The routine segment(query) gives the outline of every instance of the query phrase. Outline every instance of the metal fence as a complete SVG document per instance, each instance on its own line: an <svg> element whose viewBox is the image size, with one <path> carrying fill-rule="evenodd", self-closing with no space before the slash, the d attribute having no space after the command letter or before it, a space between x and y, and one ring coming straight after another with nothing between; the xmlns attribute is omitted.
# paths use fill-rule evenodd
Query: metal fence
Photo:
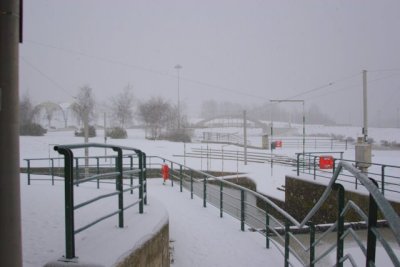
<svg viewBox="0 0 400 267"><path fill-rule="evenodd" d="M233 183L218 178L207 173L195 170L161 157L150 156L148 164L149 168L159 168L163 164L170 165L171 177L170 182L172 186L178 184L181 193L185 187L190 193L192 199L195 194L203 200L203 207L206 207L208 203L220 209L220 218L226 213L240 220L240 229L245 232L245 224L265 236L265 244L268 249L272 243L280 251L284 258L284 266L293 265L295 260L289 255L294 256L296 260L305 266L314 266L321 263L331 253L335 253L335 266L342 266L347 262L354 266L358 266L355 258L344 248L344 239L349 236L353 237L363 254L367 266L374 266L376 254L377 242L381 244L390 262L395 266L400 266L399 256L394 253L394 247L400 250L400 219L390 204L378 190L375 182L346 162L341 161L337 165L329 184L321 197L301 223L294 218L270 199L258 193ZM370 195L369 202L370 207L367 214L351 200L345 203L343 186L337 183L339 175L343 171L348 172L361 184L367 189ZM313 217L325 202L332 191L337 195L337 220L324 232L316 239L316 227L312 222ZM351 227L345 230L345 215L352 210L355 211L368 226L367 233L367 241L363 242L357 233ZM377 225L377 214L378 210L386 221L395 243L389 243ZM326 249L322 250L319 246L324 240L328 234L335 234L336 240ZM301 241L294 232L302 231L307 237L307 242Z"/></svg>
<svg viewBox="0 0 400 267"><path fill-rule="evenodd" d="M305 266L314 266L320 263L333 252L335 255L335 266L342 266L346 263L357 266L356 260L344 245L344 240L350 236L355 240L364 256L366 266L375 266L377 243L379 243L388 259L394 266L400 266L399 256L393 251L400 248L400 218L383 194L378 189L378 183L361 173L354 166L342 160L335 165L335 169L324 192L305 218L300 223L276 203L267 197L244 187L158 156L147 157L144 153L138 150L134 150L137 155L139 171L139 210L143 213L143 206L146 202L146 175L153 171L152 175L160 177L162 164L168 164L170 168L170 185L179 185L180 193L184 188L189 191L192 199L195 195L201 198L204 207L210 204L218 208L220 217L227 213L240 221L240 230L245 231L246 225L265 236L265 245L268 249L272 243L283 255L285 266L293 265L296 260ZM355 203L351 201L345 202L344 194L345 190L343 186L338 183L340 174L344 172L348 174L366 189L369 194L369 209L367 214ZM337 195L337 220L332 224L317 238L315 231L316 226L312 222L314 216L332 193ZM74 182L73 157L72 150L76 146L61 146L56 149L65 156L65 171L66 203L73 203L73 188ZM351 227L345 230L345 217L350 211L355 212L367 225L367 240L363 241ZM70 225L66 226L67 259L75 257L73 237L76 231ZM130 148L106 146L118 151L118 164L117 184L122 186L122 176L132 170L125 172L122 167L122 150ZM377 217L378 211L387 224L392 242L382 234L382 229L377 226ZM321 249L320 244L325 242L325 237L330 234L336 235L335 242L330 242L327 248ZM66 205L66 223L73 220L73 211L75 207ZM123 210L127 208L122 206L119 198L119 209L112 216L116 214L123 220ZM301 230L307 237L304 242L295 233ZM86 182L97 177L95 176L82 178L78 183ZM118 194L133 188L118 188ZM92 224L96 223L105 218L100 218Z"/></svg>
<svg viewBox="0 0 400 267"><path fill-rule="evenodd" d="M72 260L76 257L75 252L75 235L104 220L113 216L118 215L118 227L124 228L124 211L136 205L139 205L139 213L143 213L143 206L147 203L146 188L146 174L145 176L146 157L145 153L137 149L112 145L94 144L79 144L77 145L62 145L53 147L56 151L64 156L64 165L63 169L65 188L65 236L66 252L65 257L66 261ZM80 169L89 167L84 165L79 165L79 158L74 157L73 150L84 148L100 148L111 149L117 153L114 168L106 172L100 173L100 167L96 168L99 173L92 175L86 171L86 176L82 177ZM89 205L102 199L111 197L117 195L118 209L97 219L78 229L75 229L74 211L85 206ZM77 204L74 203L74 186L96 180L99 186L99 180L106 180L115 182L116 191L111 193L101 195L81 203ZM133 168L133 163L130 168L124 168L124 151L135 152L138 168ZM126 205L124 202L124 193L135 190L139 190L138 199L134 202ZM132 179L130 185L123 184L123 179L128 176ZM138 185L133 185L132 180L135 174L139 182ZM131 155L129 159L133 162L134 157Z"/></svg>
<svg viewBox="0 0 400 267"><path fill-rule="evenodd" d="M365 164L365 162L359 162L352 160L343 159L343 152L306 152L305 154L301 153L296 153L297 159L296 170L298 177L301 172L312 176L314 180L321 178L326 180L330 180L339 162L343 161L355 167L361 163ZM371 165L365 175L375 180L378 184L379 190L383 195L392 194L396 195L400 193L400 166L390 165L386 164L370 163ZM352 184L355 190L361 189L358 179L355 179L352 174L345 170L340 175L337 180L345 184ZM321 169L319 163L319 159L327 155L335 155L339 155L339 157L333 157L333 164L332 169Z"/></svg>

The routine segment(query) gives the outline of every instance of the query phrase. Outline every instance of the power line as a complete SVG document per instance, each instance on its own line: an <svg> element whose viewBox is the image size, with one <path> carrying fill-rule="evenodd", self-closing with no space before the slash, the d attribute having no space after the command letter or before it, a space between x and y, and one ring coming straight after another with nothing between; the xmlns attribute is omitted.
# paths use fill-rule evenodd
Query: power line
<svg viewBox="0 0 400 267"><path fill-rule="evenodd" d="M400 72L400 68L394 68L392 69L380 69L372 70L368 70L368 72Z"/></svg>
<svg viewBox="0 0 400 267"><path fill-rule="evenodd" d="M52 83L58 88L65 94L71 97L73 97L74 96L70 94L67 89L62 86L61 84L57 82L48 75L46 74L38 68L28 61L22 56L21 57L22 61L27 65L43 76L45 78Z"/></svg>
<svg viewBox="0 0 400 267"><path fill-rule="evenodd" d="M177 78L177 75L171 74L166 71L161 71L152 69L119 61L107 58L94 55L87 54L80 51L64 48L59 47L38 42L31 40L24 40L26 42L45 47L61 51L72 54L77 54L86 57L106 62L111 64L118 65L143 71L162 76L166 76L174 78ZM266 98L262 96L246 93L242 91L229 88L193 79L182 77L179 78L182 80L195 84L211 88L223 90L228 92L232 92L241 95L254 98L261 99L259 98L266 99Z"/></svg>
<svg viewBox="0 0 400 267"><path fill-rule="evenodd" d="M88 54L83 52L71 49L59 47L31 40L25 40L25 43L30 43L41 46L61 51L72 54L75 54L116 65L118 65L154 74L162 76L166 76L174 78L177 78L177 76L166 71L162 71L131 64L104 57L93 55ZM245 92L245 90L237 90L230 88L205 82L185 77L180 77L180 79L185 81L191 83L232 93L252 98L268 100L265 96L258 95ZM316 87L291 96L286 98L281 98L284 100L289 100L293 99L309 94L326 89L331 88L341 82L352 79L362 74L359 71L358 73L350 75ZM53 80L48 76L35 67L31 63L25 62L31 65L35 69L45 77L60 88L62 88L58 83ZM400 69L379 69L368 71L371 72L395 72L400 71ZM381 78L377 78L368 82L372 82L388 78L398 74L392 74ZM345 89L340 88L328 94L344 90ZM66 90L63 87L64 92ZM323 96L327 94L322 95Z"/></svg>
<svg viewBox="0 0 400 267"><path fill-rule="evenodd" d="M167 72L158 71L153 69L147 68L140 66L127 63L100 56L88 54L81 51L65 48L55 46L31 40L25 40L25 42L26 42L41 46L57 50L72 54L75 54L100 61L102 61L113 64L140 70L142 71L149 72L155 74L167 76L176 77L175 75L172 75Z"/></svg>
<svg viewBox="0 0 400 267"><path fill-rule="evenodd" d="M314 88L300 93L284 99L284 100L288 100L292 99L308 94L325 89L333 86L340 82L351 79L355 77L360 75L361 74L359 71L359 73L344 77L328 83Z"/></svg>

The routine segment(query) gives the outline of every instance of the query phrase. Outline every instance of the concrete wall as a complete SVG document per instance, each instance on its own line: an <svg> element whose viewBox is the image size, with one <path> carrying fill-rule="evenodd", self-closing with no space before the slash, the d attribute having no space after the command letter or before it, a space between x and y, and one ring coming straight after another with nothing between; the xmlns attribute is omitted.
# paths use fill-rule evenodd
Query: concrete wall
<svg viewBox="0 0 400 267"><path fill-rule="evenodd" d="M300 180L290 176L286 176L285 195L285 210L299 221L302 221L322 195L325 189L325 185L318 184L311 181ZM337 201L336 192L332 191L326 202L315 215L312 220L315 224L330 223L336 221L337 217ZM345 205L348 200L353 200L368 216L369 197L355 192L345 191ZM352 211L346 214L345 221L352 222L362 221L361 217ZM400 214L400 203L391 202L393 208ZM378 215L380 218L383 216Z"/></svg>
<svg viewBox="0 0 400 267"><path fill-rule="evenodd" d="M136 266L145 267L166 267L170 266L169 245L169 223L166 223L156 234L139 248L133 251L117 264L114 266L119 267L132 267Z"/></svg>

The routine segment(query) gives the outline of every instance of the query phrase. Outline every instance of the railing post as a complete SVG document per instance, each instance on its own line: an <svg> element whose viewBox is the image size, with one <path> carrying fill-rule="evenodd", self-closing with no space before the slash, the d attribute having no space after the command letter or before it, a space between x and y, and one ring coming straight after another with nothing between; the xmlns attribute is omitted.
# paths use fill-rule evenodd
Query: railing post
<svg viewBox="0 0 400 267"><path fill-rule="evenodd" d="M300 153L298 153L296 154L297 158L297 176L299 176L300 170L299 171L300 167L300 161L299 163L300 157Z"/></svg>
<svg viewBox="0 0 400 267"><path fill-rule="evenodd" d="M377 224L377 205L374 199L370 193L369 200L368 230L367 239L367 251L366 266L374 266L375 264L376 248L376 237L374 233L373 234L373 229L376 228ZM378 185L376 181L372 179L369 179L375 184L378 188Z"/></svg>
<svg viewBox="0 0 400 267"><path fill-rule="evenodd" d="M183 181L181 180L183 180L182 173L182 165L180 165L179 175L180 179L180 192L182 192L182 188L183 184L182 186Z"/></svg>
<svg viewBox="0 0 400 267"><path fill-rule="evenodd" d="M244 192L245 193L243 189L241 189L241 231L245 231L245 226L244 228L245 222L245 207L244 200L245 196Z"/></svg>
<svg viewBox="0 0 400 267"><path fill-rule="evenodd" d="M75 178L77 182L76 186L79 186L79 182L78 184L79 178L79 158L75 158L75 164L76 162L75 167Z"/></svg>
<svg viewBox="0 0 400 267"><path fill-rule="evenodd" d="M144 185L143 189L144 193L144 205L147 205L147 157L145 153L143 152L142 151L143 162L143 166L144 170L143 175L143 181Z"/></svg>
<svg viewBox="0 0 400 267"><path fill-rule="evenodd" d="M310 231L310 250L309 261L309 265L310 267L314 267L315 253L315 243L314 245L315 239L315 227L314 223L310 222L308 222L308 224Z"/></svg>
<svg viewBox="0 0 400 267"><path fill-rule="evenodd" d="M51 171L52 181L52 185L54 185L54 159L53 158L49 159L51 160Z"/></svg>
<svg viewBox="0 0 400 267"><path fill-rule="evenodd" d="M268 250L270 246L269 233L269 226L270 222L268 210L270 209L268 209L268 205L266 202L266 210L265 208L266 218L265 230L266 240L266 247Z"/></svg>
<svg viewBox="0 0 400 267"><path fill-rule="evenodd" d="M337 201L338 209L337 214L338 218L337 233L337 247L336 262L336 266L338 267L342 267L343 265L344 264L340 261L343 257L344 245L344 240L340 237L343 235L344 231L344 218L342 214L342 212L344 208L344 198L345 192L344 187L340 184L334 184L333 188L337 191Z"/></svg>
<svg viewBox="0 0 400 267"><path fill-rule="evenodd" d="M385 192L385 167L387 166L383 165L381 167L381 192L383 196Z"/></svg>
<svg viewBox="0 0 400 267"><path fill-rule="evenodd" d="M139 196L140 200L139 205L139 213L142 214L143 214L144 204L144 200L143 196L144 191L143 174L144 174L143 169L143 154L141 151L137 151L138 160L139 168Z"/></svg>
<svg viewBox="0 0 400 267"><path fill-rule="evenodd" d="M191 177L190 184L190 189L191 195L191 199L193 199L193 170L191 170L191 175L190 179Z"/></svg>
<svg viewBox="0 0 400 267"><path fill-rule="evenodd" d="M332 173L335 173L336 165L336 158L333 158L333 164Z"/></svg>
<svg viewBox="0 0 400 267"><path fill-rule="evenodd" d="M32 184L31 183L30 172L30 161L31 160L27 159L27 171L28 185Z"/></svg>
<svg viewBox="0 0 400 267"><path fill-rule="evenodd" d="M286 222L285 225L285 249L284 253L285 257L285 261L284 265L285 267L289 267L289 257L290 253L289 246L290 238L289 234L290 230L290 226L288 222Z"/></svg>
<svg viewBox="0 0 400 267"><path fill-rule="evenodd" d="M223 183L224 182L220 181L220 218L224 217L223 216Z"/></svg>
<svg viewBox="0 0 400 267"><path fill-rule="evenodd" d="M96 157L96 168L97 174L100 174L99 159L99 157ZM101 188L100 187L100 180L101 179L97 178L97 189Z"/></svg>
<svg viewBox="0 0 400 267"><path fill-rule="evenodd" d="M130 166L129 169L132 170L133 170L133 156L131 155L129 155L130 162ZM133 174L130 174L130 186L133 187ZM132 190L131 188L130 193L133 194L133 189Z"/></svg>
<svg viewBox="0 0 400 267"><path fill-rule="evenodd" d="M54 150L58 151L58 153L64 155L64 174L65 180L64 178L65 188L65 220L66 252L65 259L71 259L75 258L75 250L74 227L74 211L73 188L74 181L73 176L73 153L70 149L56 146L55 145Z"/></svg>
<svg viewBox="0 0 400 267"><path fill-rule="evenodd" d="M207 189L207 178L206 175L203 179L203 207L206 207L206 203L207 191L206 193Z"/></svg>
<svg viewBox="0 0 400 267"><path fill-rule="evenodd" d="M119 219L119 228L123 228L124 227L124 223L123 202L123 181L122 183L123 177L123 160L122 149L118 147L114 147L113 150L117 152L116 167L116 168L119 173L116 180L116 189L119 193L118 194L118 199Z"/></svg>
<svg viewBox="0 0 400 267"><path fill-rule="evenodd" d="M315 156L314 155L313 166L314 164L314 168L313 177L315 181L316 179L316 161L317 157Z"/></svg>

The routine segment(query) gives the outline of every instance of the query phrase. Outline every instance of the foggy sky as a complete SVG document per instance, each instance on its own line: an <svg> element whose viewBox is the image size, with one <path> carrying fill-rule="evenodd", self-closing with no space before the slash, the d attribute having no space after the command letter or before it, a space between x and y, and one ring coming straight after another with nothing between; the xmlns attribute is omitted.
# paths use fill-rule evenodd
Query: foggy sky
<svg viewBox="0 0 400 267"><path fill-rule="evenodd" d="M394 0L375 1L369 0L316 1L208 0L199 1L189 0L129 0L108 1L104 0L67 1L63 0L29 0L24 2L24 42L20 47L20 94L28 93L35 103L48 100L59 102L71 102L81 86L88 85L92 87L98 102L106 101L119 92L128 84L132 85L136 97L144 100L152 96L162 96L173 103L177 103L177 72L173 67L179 63L183 67L180 72L180 98L186 105L190 114L197 114L202 101L208 99L241 103L250 107L274 99L301 99L306 101L306 108L316 103L324 111L342 123L362 123L362 69L368 70L369 121L390 121L394 127L400 105L400 1ZM285 103L283 107L301 110L300 106Z"/></svg>

